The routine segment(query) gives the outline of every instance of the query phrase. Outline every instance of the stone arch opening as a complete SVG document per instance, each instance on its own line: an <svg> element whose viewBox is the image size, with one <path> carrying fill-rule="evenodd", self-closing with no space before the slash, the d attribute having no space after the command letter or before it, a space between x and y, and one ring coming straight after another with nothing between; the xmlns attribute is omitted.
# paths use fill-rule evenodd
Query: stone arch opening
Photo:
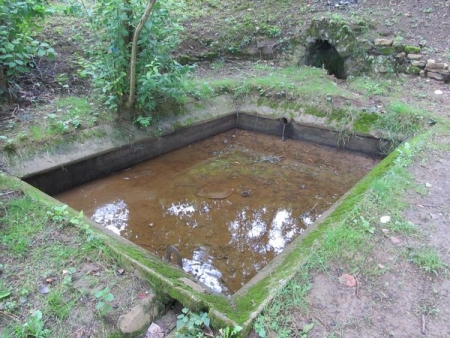
<svg viewBox="0 0 450 338"><path fill-rule="evenodd" d="M332 44L327 40L317 39L308 46L306 51L305 60L305 64L314 67L321 68L325 68L328 72L328 74L333 75L339 79L346 79L347 77L344 64L344 60L343 58Z"/></svg>

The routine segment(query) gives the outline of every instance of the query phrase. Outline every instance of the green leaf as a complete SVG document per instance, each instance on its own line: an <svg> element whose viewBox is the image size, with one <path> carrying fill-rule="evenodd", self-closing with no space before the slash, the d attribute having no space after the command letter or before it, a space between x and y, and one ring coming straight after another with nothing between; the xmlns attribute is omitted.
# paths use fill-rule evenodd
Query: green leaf
<svg viewBox="0 0 450 338"><path fill-rule="evenodd" d="M0 291L0 300L3 299L4 299L10 296L12 294L8 291Z"/></svg>
<svg viewBox="0 0 450 338"><path fill-rule="evenodd" d="M40 310L36 310L32 315L32 317L34 317L37 321L38 319L38 321L42 319L42 312Z"/></svg>
<svg viewBox="0 0 450 338"><path fill-rule="evenodd" d="M203 323L204 321L204 325L209 326L210 324L210 319L211 318L207 317L205 319L204 317Z"/></svg>
<svg viewBox="0 0 450 338"><path fill-rule="evenodd" d="M112 301L115 299L114 295L111 293L109 293L105 295L104 300L107 301L111 302Z"/></svg>
<svg viewBox="0 0 450 338"><path fill-rule="evenodd" d="M0 55L0 59L6 59L13 58L13 55L11 54L3 54L5 55Z"/></svg>
<svg viewBox="0 0 450 338"><path fill-rule="evenodd" d="M302 330L303 333L308 333L313 329L314 325L313 321L312 323L308 324L305 325Z"/></svg>
<svg viewBox="0 0 450 338"><path fill-rule="evenodd" d="M15 48L13 44L9 42L8 41L5 45L5 47L7 51L12 51L10 52L14 51L14 47Z"/></svg>
<svg viewBox="0 0 450 338"><path fill-rule="evenodd" d="M37 53L39 57L41 57L45 55L46 53L46 51L42 49L39 49Z"/></svg>

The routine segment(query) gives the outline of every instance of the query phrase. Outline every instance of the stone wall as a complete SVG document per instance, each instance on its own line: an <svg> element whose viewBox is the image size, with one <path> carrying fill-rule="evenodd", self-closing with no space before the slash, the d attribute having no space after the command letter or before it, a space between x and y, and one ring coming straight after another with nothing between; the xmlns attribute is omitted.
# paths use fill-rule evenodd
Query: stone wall
<svg viewBox="0 0 450 338"><path fill-rule="evenodd" d="M391 39L379 38L374 40L371 48L367 50L372 64L372 70L376 73L401 72L418 75L422 77L426 77L440 81L450 82L450 71L448 63L437 62L433 59L428 59L422 51L421 47L408 45L402 45Z"/></svg>
<svg viewBox="0 0 450 338"><path fill-rule="evenodd" d="M447 63L438 62L427 58L421 47L403 44L395 39L381 38L370 40L365 38L364 29L356 25L352 25L342 21L337 22L327 18L313 20L308 28L301 34L291 41L292 49L287 51L280 59L282 65L307 65L319 67L316 62L321 63L323 68L327 69L330 74L337 74L331 69L335 64L330 60L331 66L323 59L329 57L330 53L319 53L324 44L330 44L343 60L342 72L346 75L339 78L344 78L348 75L356 76L369 73L402 73L413 74L445 82L450 82L450 69Z"/></svg>

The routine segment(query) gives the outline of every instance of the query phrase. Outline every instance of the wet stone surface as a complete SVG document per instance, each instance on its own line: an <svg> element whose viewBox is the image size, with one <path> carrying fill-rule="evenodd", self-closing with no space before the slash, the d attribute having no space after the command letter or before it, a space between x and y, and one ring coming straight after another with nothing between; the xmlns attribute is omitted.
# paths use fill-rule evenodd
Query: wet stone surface
<svg viewBox="0 0 450 338"><path fill-rule="evenodd" d="M279 138L241 130L233 130L164 155L56 196L60 200L78 210L83 210L88 217L162 258L168 246L174 245L182 255L183 269L193 275L214 291L229 294L237 291L320 216L377 163L375 159L344 151L291 140L282 142Z"/></svg>

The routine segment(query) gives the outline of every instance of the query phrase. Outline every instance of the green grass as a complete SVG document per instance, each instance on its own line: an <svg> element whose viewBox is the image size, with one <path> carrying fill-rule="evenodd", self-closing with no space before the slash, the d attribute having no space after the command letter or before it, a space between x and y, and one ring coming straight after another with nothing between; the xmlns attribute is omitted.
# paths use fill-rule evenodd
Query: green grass
<svg viewBox="0 0 450 338"><path fill-rule="evenodd" d="M15 123L0 135L0 146L9 156L33 154L40 150L49 150L56 147L63 142L67 142L67 136L81 137L86 134L83 130L87 131L101 123L108 123L112 122L112 115L102 110L91 101L84 97L70 96L61 96L49 104L38 106L33 110L33 118L30 122L24 123Z"/></svg>
<svg viewBox="0 0 450 338"><path fill-rule="evenodd" d="M328 79L325 72L321 69L309 67L290 67L281 69L272 69L264 74L256 77L205 79L198 79L194 78L186 80L185 87L191 88L191 92L198 98L205 99L224 93L229 93L236 97L251 94L268 97L282 97L299 98L317 101L323 101L327 95L341 95L345 97L352 97L351 93L335 85L332 81Z"/></svg>
<svg viewBox="0 0 450 338"><path fill-rule="evenodd" d="M438 253L433 247L427 246L423 246L418 248L412 248L408 254L409 260L418 266L422 270L427 273L438 275L440 271L444 269L445 266Z"/></svg>
<svg viewBox="0 0 450 338"><path fill-rule="evenodd" d="M382 131L384 135L383 136L391 139L406 138L413 136L424 127L426 121L429 114L425 111L411 106L400 101L394 101L388 105L386 113L381 116L375 123L375 127Z"/></svg>
<svg viewBox="0 0 450 338"><path fill-rule="evenodd" d="M292 317L291 312L291 308L307 310L306 296L311 286L308 273L299 273L276 295L269 306L265 310L256 320L254 324L255 331L261 335L259 336L264 336L263 333L268 334L268 332L275 333L277 337L284 337L288 338L293 336L292 326L296 322L296 318Z"/></svg>
<svg viewBox="0 0 450 338"><path fill-rule="evenodd" d="M380 78L380 79L365 77L356 77L349 81L349 85L351 89L361 93L368 97L371 96L379 96L388 94L391 90L393 86L392 85L391 80Z"/></svg>

